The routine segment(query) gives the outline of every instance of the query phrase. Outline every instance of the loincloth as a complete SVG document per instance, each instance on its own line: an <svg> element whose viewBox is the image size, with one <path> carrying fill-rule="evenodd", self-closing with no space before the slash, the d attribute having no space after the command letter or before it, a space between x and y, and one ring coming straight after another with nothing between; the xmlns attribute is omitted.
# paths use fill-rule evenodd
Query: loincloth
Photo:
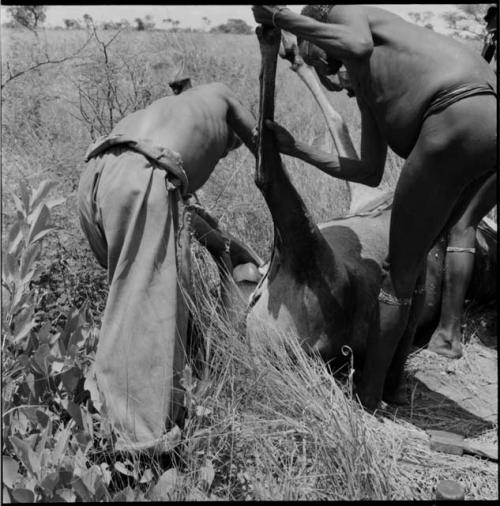
<svg viewBox="0 0 500 506"><path fill-rule="evenodd" d="M468 97L487 94L498 96L496 91L489 83L469 83L467 84L454 85L436 93L432 98L423 117L424 120L431 115L439 112L451 105L459 101Z"/></svg>

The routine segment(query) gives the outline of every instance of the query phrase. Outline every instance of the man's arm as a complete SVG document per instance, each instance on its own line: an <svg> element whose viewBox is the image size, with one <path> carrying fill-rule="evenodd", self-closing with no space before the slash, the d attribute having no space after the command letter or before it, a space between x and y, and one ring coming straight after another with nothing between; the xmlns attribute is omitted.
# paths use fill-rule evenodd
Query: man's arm
<svg viewBox="0 0 500 506"><path fill-rule="evenodd" d="M274 130L280 152L300 159L316 167L327 174L347 181L358 182L373 187L378 186L383 175L387 151L387 143L381 134L376 123L368 109L358 101L360 107L362 124L361 159L344 156L339 156L337 152L328 153L296 140L284 128L273 122L266 122L266 126ZM348 146L341 146L345 153L353 152ZM336 141L343 142L344 136L340 135ZM343 128L342 124L337 128Z"/></svg>
<svg viewBox="0 0 500 506"><path fill-rule="evenodd" d="M328 23L321 23L309 17L297 14L288 9L279 6L253 5L253 11L256 22L266 24L274 24L278 27L288 31L301 38L309 41L321 48L331 56L341 60L352 59L369 56L373 49L373 41L367 17L362 6L336 6L331 10L335 10L334 17L330 11L329 17L336 22Z"/></svg>
<svg viewBox="0 0 500 506"><path fill-rule="evenodd" d="M255 155L257 154L257 149L255 131L257 123L252 114L242 106L242 105L232 92L227 87L227 92L225 96L228 104L228 111L227 120L228 124L241 139L251 152Z"/></svg>

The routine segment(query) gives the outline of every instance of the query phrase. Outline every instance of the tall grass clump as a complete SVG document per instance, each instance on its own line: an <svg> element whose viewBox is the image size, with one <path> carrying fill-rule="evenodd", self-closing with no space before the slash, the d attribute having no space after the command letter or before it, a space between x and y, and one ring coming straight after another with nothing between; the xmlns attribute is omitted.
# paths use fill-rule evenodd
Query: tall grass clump
<svg viewBox="0 0 500 506"><path fill-rule="evenodd" d="M180 499L189 498L187 490L196 489L200 497L230 500L293 500L432 499L437 480L452 476L466 485L469 496L495 497L495 467L487 462L482 467L482 475L467 479L469 464L459 457L430 452L426 434L408 424L380 418L366 413L352 398L350 381L341 385L333 378L319 358L306 354L294 336L266 334L251 342L243 333L244 325L229 325L217 299L212 296L204 280L204 262L195 261L193 315L205 339L204 366L196 379L188 367L191 386L187 398L190 414L184 433L182 486L174 487L169 497ZM211 476L210 487L204 482L208 468Z"/></svg>

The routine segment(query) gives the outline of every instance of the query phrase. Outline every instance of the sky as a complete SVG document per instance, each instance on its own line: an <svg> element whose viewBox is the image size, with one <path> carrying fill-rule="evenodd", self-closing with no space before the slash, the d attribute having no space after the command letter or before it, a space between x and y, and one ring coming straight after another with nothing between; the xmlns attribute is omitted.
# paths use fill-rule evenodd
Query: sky
<svg viewBox="0 0 500 506"><path fill-rule="evenodd" d="M132 23L136 17L144 18L148 13L152 16L158 28L167 27L161 20L171 18L180 21L180 27L204 28L207 26L201 18L206 17L211 21L210 27L224 23L230 18L237 18L242 19L252 27L256 25L254 21L250 5L120 5L97 5L48 5L47 10L47 18L45 23L46 27L64 26L64 18L83 19L84 14L88 13L96 22L109 21L119 21L125 18ZM445 26L438 16L444 12L457 9L453 4L375 4L378 6L391 11L409 20L408 13L430 11L435 14L431 21L436 31L446 31ZM299 13L302 5L291 5L290 8ZM6 19L6 6L1 7L2 20Z"/></svg>

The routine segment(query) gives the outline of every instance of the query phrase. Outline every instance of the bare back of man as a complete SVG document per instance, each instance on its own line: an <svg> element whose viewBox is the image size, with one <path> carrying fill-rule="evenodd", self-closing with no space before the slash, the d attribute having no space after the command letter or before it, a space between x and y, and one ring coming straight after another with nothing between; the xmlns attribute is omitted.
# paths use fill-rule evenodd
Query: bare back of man
<svg viewBox="0 0 500 506"><path fill-rule="evenodd" d="M165 97L155 101L145 109L135 112L121 120L112 131L113 134L122 134L149 139L153 144L166 147L180 154L189 183L188 192L195 192L206 182L219 160L241 144L241 140L253 149L251 131L254 125L252 116L244 110L228 87L221 83L212 83L191 88L179 95Z"/></svg>
<svg viewBox="0 0 500 506"><path fill-rule="evenodd" d="M423 117L432 98L440 91L456 85L481 82L496 87L496 77L490 67L472 49L448 37L408 22L396 15L375 7L364 7L374 44L373 51L369 60L346 59L344 63L350 76L354 76L352 83L357 98L364 101L373 111L382 132L392 150L404 158L408 156L415 143L419 133ZM339 6L330 11L329 20L333 23L342 22L345 16L345 10L355 6Z"/></svg>
<svg viewBox="0 0 500 506"><path fill-rule="evenodd" d="M210 176L219 160L243 141L253 151L253 130L256 122L224 84L214 83L193 88L180 95L163 98L121 120L109 135L99 139L90 147L86 157L87 165L80 178L78 197L81 225L98 260L108 270L109 292L103 318L95 362L96 381L104 402L103 411L119 435L115 449L133 452L165 452L166 432L176 424L181 425L185 413L181 381L188 344L188 306L185 294L188 290L189 266L187 223L186 212L181 217L178 207L179 200L202 186Z"/></svg>

